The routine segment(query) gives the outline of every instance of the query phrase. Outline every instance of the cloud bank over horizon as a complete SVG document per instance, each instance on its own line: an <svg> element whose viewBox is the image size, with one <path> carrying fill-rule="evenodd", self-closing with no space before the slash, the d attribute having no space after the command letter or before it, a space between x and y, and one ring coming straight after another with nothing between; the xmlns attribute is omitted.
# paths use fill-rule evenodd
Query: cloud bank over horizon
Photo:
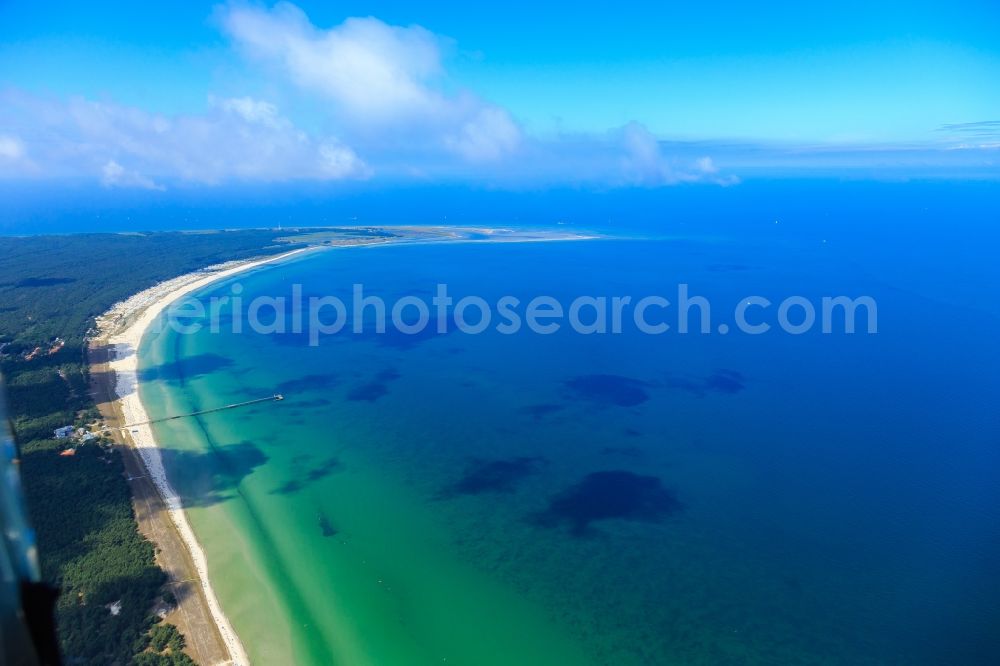
<svg viewBox="0 0 1000 666"><path fill-rule="evenodd" d="M71 178L97 174L104 186L162 189L157 179L178 180L212 185L231 180L278 181L296 179L335 179L368 177L370 169L356 154L333 137L311 137L280 115L274 106L252 98L210 99L209 107L203 115L166 116L112 103L73 98L68 100L46 99L13 90L0 94L4 126L20 127L25 135L0 141L0 146L10 142L20 150L0 151L0 173L39 178Z"/></svg>
<svg viewBox="0 0 1000 666"><path fill-rule="evenodd" d="M420 26L391 26L375 18L349 18L341 24L326 30L315 27L298 7L283 2L270 11L258 8L231 7L220 12L222 25L237 47L253 60L275 66L302 90L330 101L329 113L350 133L369 140L374 135L395 140L411 140L415 133L432 148L445 149L471 161L495 160L516 152L522 139L522 131L506 110L482 100L466 89L448 96L439 85L447 76L442 60L441 39Z"/></svg>
<svg viewBox="0 0 1000 666"><path fill-rule="evenodd" d="M738 184L737 168L765 164L825 162L831 164L872 163L872 146L805 147L737 145L730 142L665 142L637 120L603 132L533 135L506 110L456 83L446 65L451 42L422 27L392 25L373 17L349 18L329 28L319 27L297 6L281 2L272 8L230 4L217 7L213 19L251 78L267 83L236 95L218 96L205 89L205 107L198 112L162 114L108 100L42 95L15 88L0 89L0 179L89 179L107 188L162 190L181 183L211 186L230 182L344 181L357 180L464 181L493 186L661 187L687 183ZM990 168L1000 143L967 140L995 128L989 122L950 125L939 146L883 146L877 154L883 164L958 163ZM300 102L313 112L303 123L295 103ZM965 152L960 160L946 153L959 149Z"/></svg>
<svg viewBox="0 0 1000 666"><path fill-rule="evenodd" d="M719 176L708 155L680 159L663 155L654 135L636 122L603 134L567 137L529 137L508 111L453 83L444 62L449 42L420 26L393 26L373 17L349 18L331 28L318 28L299 7L281 2L271 9L230 4L216 7L214 20L250 69L278 87L288 85L322 111L324 132L300 128L271 101L247 95L220 99L206 90L206 107L201 114L159 114L105 100L45 96L9 88L0 92L0 178L91 178L105 186L162 190L176 182L212 185L228 182L332 181L375 178L472 180L492 184L586 184L611 187L627 185L659 186L700 181L731 184L733 176Z"/></svg>

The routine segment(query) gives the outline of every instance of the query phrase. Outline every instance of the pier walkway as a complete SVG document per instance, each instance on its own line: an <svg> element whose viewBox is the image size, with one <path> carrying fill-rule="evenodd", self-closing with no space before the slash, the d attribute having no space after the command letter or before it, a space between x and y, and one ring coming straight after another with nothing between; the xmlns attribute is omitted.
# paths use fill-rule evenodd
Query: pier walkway
<svg viewBox="0 0 1000 666"><path fill-rule="evenodd" d="M200 410L193 412L164 417L125 425L120 427L121 430L125 430L139 426L165 421L196 416L215 412L237 408L270 401L280 401L284 399L283 394L273 394L272 396L264 397L208 409Z"/></svg>

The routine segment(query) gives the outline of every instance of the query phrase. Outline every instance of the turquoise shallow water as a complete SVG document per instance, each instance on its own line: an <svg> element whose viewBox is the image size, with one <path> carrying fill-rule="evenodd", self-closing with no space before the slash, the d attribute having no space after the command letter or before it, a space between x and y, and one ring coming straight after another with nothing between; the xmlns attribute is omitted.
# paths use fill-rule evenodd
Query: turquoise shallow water
<svg viewBox="0 0 1000 666"><path fill-rule="evenodd" d="M990 337L996 309L973 307L904 262L879 266L844 246L791 237L736 241L720 236L712 239L516 244L441 244L328 251L220 283L198 296L229 294L238 281L245 295L290 295L294 283L308 294L349 296L353 282L387 298L431 296L437 283L447 283L455 297L550 294L567 302L578 295L675 295L679 281L710 299L721 322L746 295L872 295L879 301L878 335L577 335L337 335L312 348L303 335L153 333L142 342L142 398L154 418L282 392L286 400L155 425L167 466L205 549L220 600L258 663L432 664L555 664L987 663L997 649L1000 544L997 353Z"/></svg>

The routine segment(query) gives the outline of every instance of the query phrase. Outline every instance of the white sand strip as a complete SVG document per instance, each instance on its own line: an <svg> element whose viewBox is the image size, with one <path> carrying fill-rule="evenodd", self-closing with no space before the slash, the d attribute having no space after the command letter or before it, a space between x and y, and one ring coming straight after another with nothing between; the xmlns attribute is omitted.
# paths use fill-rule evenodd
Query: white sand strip
<svg viewBox="0 0 1000 666"><path fill-rule="evenodd" d="M250 662L239 638L223 612L209 580L206 557L186 519L179 497L169 483L151 426L146 423L149 419L137 391L138 359L137 352L144 334L166 308L176 301L214 282L256 267L286 259L291 256L312 250L324 249L328 246L310 246L270 257L215 265L158 284L114 305L98 319L96 338L115 348L115 357L109 364L115 373L118 402L126 424L146 424L130 427L127 432L165 504L176 527L191 556L211 613L230 655L229 663L238 666L248 666ZM511 230L475 229L490 236L489 240L473 239L464 242L529 242L552 240L587 240L598 237L579 234L517 234ZM461 238L448 235L441 238L415 242L463 242ZM452 233L451 229L435 227ZM512 235L504 239L504 232Z"/></svg>
<svg viewBox="0 0 1000 666"><path fill-rule="evenodd" d="M172 279L145 290L114 306L98 320L98 338L115 347L115 358L109 363L116 376L116 394L126 424L143 423L150 420L137 393L138 350L143 335L160 314L173 302L214 282L262 265L278 261L315 248L304 248L271 257L217 265ZM250 662L241 642L222 609L210 583L206 557L185 516L179 497L169 483L150 424L130 427L128 433L159 493L165 502L171 518L190 554L211 613L229 653L230 663L236 666L248 666Z"/></svg>

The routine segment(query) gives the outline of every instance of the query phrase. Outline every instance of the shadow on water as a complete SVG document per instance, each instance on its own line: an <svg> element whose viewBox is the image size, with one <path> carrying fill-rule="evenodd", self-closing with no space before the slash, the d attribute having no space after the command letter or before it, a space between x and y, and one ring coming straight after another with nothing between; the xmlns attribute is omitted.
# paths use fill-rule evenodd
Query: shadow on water
<svg viewBox="0 0 1000 666"><path fill-rule="evenodd" d="M309 469L303 469L307 458L296 460L293 465L293 478L271 491L271 494L287 495L296 493L302 490L309 484L327 477L336 471L342 469L342 464L337 457L329 457L316 466Z"/></svg>
<svg viewBox="0 0 1000 666"><path fill-rule="evenodd" d="M308 328L298 332L290 331L267 334L268 339L278 345L296 347L305 347L315 343L320 345L330 342L369 342L382 347L400 350L408 350L433 339L445 337L454 331L454 325L447 326L444 333L438 332L437 319L432 319L418 331L413 333L405 333L390 324L380 333L372 322L366 322L360 333L354 332L349 323L336 333L322 334L312 340Z"/></svg>
<svg viewBox="0 0 1000 666"><path fill-rule="evenodd" d="M672 492L663 486L659 478L621 470L609 470L589 474L583 480L551 498L548 509L534 516L532 521L539 525L552 528L568 525L571 534L580 537L589 535L591 523L612 519L653 523L660 523L683 508Z"/></svg>
<svg viewBox="0 0 1000 666"><path fill-rule="evenodd" d="M176 361L160 364L142 369L139 373L140 381L160 380L173 383L183 383L190 379L211 374L220 370L230 368L235 364L231 359L217 354L205 353L185 357Z"/></svg>
<svg viewBox="0 0 1000 666"><path fill-rule="evenodd" d="M649 394L646 389L653 385L644 381L619 375L607 374L580 375L562 383L573 397L608 406L630 407L639 405L649 400Z"/></svg>
<svg viewBox="0 0 1000 666"><path fill-rule="evenodd" d="M694 395L701 397L709 393L734 394L741 392L745 387L745 377L738 371L727 369L719 369L707 377L701 378L669 377L666 381L667 386L688 392Z"/></svg>
<svg viewBox="0 0 1000 666"><path fill-rule="evenodd" d="M394 325L387 325L384 332L378 332L373 324L367 322L362 332L358 333L341 334L340 337L357 342L371 342L383 347L401 350L408 350L420 344L439 337L443 338L453 331L454 325L447 325L443 334L438 331L438 319L432 319L418 331L413 333L406 333L399 330Z"/></svg>
<svg viewBox="0 0 1000 666"><path fill-rule="evenodd" d="M489 492L496 493L513 493L518 483L527 476L536 472L539 467L548 461L541 457L516 457L511 459L483 460L479 459L472 461L461 478L440 491L437 496L438 499L447 499L462 495L476 495Z"/></svg>
<svg viewBox="0 0 1000 666"><path fill-rule="evenodd" d="M311 410L329 407L333 401L324 398L308 399L303 399L289 398L286 394L285 399L287 414L296 418L303 418L303 410Z"/></svg>
<svg viewBox="0 0 1000 666"><path fill-rule="evenodd" d="M347 400L354 401L363 401L374 402L388 393L390 383L401 376L397 370L391 368L382 371L376 375L373 380L360 384L351 389L347 394Z"/></svg>
<svg viewBox="0 0 1000 666"><path fill-rule="evenodd" d="M616 455L631 458L641 458L643 454L642 448L635 446L606 446L599 451L601 455L607 455L612 456Z"/></svg>
<svg viewBox="0 0 1000 666"><path fill-rule="evenodd" d="M17 288L32 287L42 287L69 284L77 281L77 278L61 277L31 277L23 278L12 285Z"/></svg>
<svg viewBox="0 0 1000 666"><path fill-rule="evenodd" d="M267 462L268 458L256 445L248 441L243 441L236 444L213 446L210 452L195 452L160 447L160 454L173 484L185 507L202 507L211 506L235 498L238 493L238 487L254 470Z"/></svg>
<svg viewBox="0 0 1000 666"><path fill-rule="evenodd" d="M555 414L565 409L565 405L559 404L545 403L547 404L536 404L523 407L520 411L536 420L540 420L545 417Z"/></svg>
<svg viewBox="0 0 1000 666"><path fill-rule="evenodd" d="M327 515L323 511L319 510L317 513L317 520L322 536L329 538L337 535L339 531L333 524Z"/></svg>
<svg viewBox="0 0 1000 666"><path fill-rule="evenodd" d="M339 382L337 376L332 374L311 374L283 382L277 385L276 392L284 394L294 394L311 390L320 390L335 387Z"/></svg>

